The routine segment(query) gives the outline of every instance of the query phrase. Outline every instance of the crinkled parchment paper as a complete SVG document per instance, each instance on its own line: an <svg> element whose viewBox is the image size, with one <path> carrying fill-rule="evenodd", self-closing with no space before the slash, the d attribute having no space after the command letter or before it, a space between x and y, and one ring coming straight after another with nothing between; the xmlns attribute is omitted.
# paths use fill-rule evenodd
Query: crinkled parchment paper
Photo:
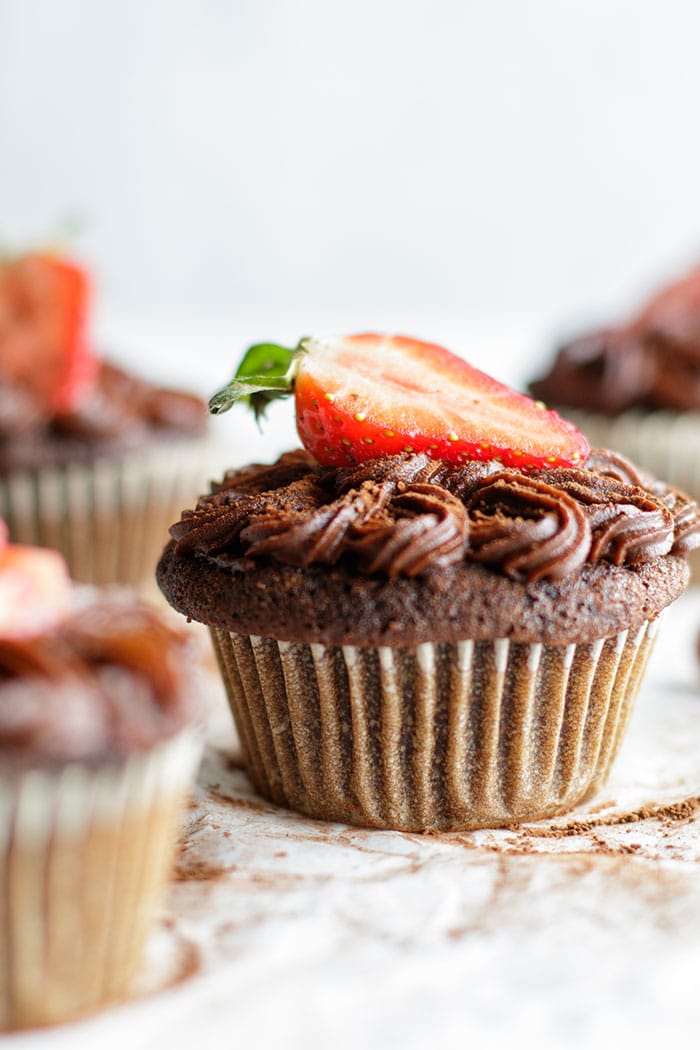
<svg viewBox="0 0 700 1050"><path fill-rule="evenodd" d="M244 775L218 680L207 681L218 705L212 737L187 818L169 898L152 940L135 1000L78 1025L6 1038L6 1047L36 1050L141 1050L232 1046L330 1048L501 1046L587 1047L676 1038L694 1046L700 1022L700 681L693 648L700 616L700 591L682 598L667 614L630 730L607 788L589 804L566 817L505 830L434 836L377 832L312 821L276 808L257 797Z"/></svg>

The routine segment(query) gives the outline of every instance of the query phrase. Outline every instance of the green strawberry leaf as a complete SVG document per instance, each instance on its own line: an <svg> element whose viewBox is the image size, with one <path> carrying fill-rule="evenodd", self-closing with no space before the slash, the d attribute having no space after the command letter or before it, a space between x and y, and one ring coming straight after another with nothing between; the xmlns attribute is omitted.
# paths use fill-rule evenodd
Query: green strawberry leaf
<svg viewBox="0 0 700 1050"><path fill-rule="evenodd" d="M246 352L232 380L209 400L209 409L212 414L220 414L227 411L238 401L243 401L252 409L258 422L270 403L274 400L286 397L292 392L300 346L293 349L272 343L259 343L251 346Z"/></svg>

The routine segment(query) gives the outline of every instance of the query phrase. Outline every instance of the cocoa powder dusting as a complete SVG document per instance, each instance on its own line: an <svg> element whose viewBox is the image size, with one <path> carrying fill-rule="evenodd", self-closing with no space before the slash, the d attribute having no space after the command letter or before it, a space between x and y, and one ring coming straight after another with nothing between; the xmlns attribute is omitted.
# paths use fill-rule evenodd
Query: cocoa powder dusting
<svg viewBox="0 0 700 1050"><path fill-rule="evenodd" d="M574 821L561 825L554 825L544 828L529 825L515 826L511 829L523 835L535 838L551 838L558 839L570 836L587 834L596 828L624 825L650 819L673 824L691 819L700 809L700 796L692 796L684 800L665 805L648 803L633 811L609 815L583 821Z"/></svg>
<svg viewBox="0 0 700 1050"><path fill-rule="evenodd" d="M188 882L192 881L203 882L214 882L219 881L235 870L235 866L228 867L211 864L200 858L193 858L188 856L186 847L181 850L181 854L175 866L173 873L173 879L178 882Z"/></svg>

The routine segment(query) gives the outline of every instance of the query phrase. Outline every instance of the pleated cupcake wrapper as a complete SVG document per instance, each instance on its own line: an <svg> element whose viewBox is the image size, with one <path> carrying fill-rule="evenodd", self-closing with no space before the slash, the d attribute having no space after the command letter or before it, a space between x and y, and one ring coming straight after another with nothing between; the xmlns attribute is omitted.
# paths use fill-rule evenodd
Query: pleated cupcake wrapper
<svg viewBox="0 0 700 1050"><path fill-rule="evenodd" d="M272 801L318 818L389 829L440 830L504 825L566 812L603 783L620 744L657 629L657 619L607 639L561 646L512 643L506 640L419 645L411 649L336 647L281 642L212 628L214 645L252 779L260 792Z"/></svg>
<svg viewBox="0 0 700 1050"><path fill-rule="evenodd" d="M30 471L16 471L0 480L0 516L6 520L13 541L58 549L67 560L71 576L81 582L100 584L117 582L138 586L151 583L158 558L168 538L168 527L179 518L183 507L191 506L224 464L224 450L221 444L207 439L196 439L130 453L120 457Z"/></svg>
<svg viewBox="0 0 700 1050"><path fill-rule="evenodd" d="M144 755L134 756L121 764L94 769L75 762L56 772L37 770L14 774L0 773L0 1031L50 1024L82 1016L124 996L140 961L144 943L169 871L185 794L195 773L202 747L201 733L188 729Z"/></svg>

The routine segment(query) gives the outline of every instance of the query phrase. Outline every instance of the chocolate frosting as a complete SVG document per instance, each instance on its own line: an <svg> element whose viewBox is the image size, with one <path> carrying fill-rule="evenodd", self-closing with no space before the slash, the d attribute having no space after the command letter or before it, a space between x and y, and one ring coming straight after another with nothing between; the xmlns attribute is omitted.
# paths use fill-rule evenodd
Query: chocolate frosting
<svg viewBox="0 0 700 1050"><path fill-rule="evenodd" d="M0 374L0 472L92 459L121 453L156 440L201 435L207 426L207 407L201 399L182 392L161 388L129 374L107 362L101 362L94 385L87 397L72 412L49 415L28 390L11 382Z"/></svg>
<svg viewBox="0 0 700 1050"><path fill-rule="evenodd" d="M548 373L530 385L532 395L551 403L615 415L624 410L635 408L647 410L664 408L676 411L700 411L700 267L679 281L658 293L627 324L586 334L560 348Z"/></svg>
<svg viewBox="0 0 700 1050"><path fill-rule="evenodd" d="M507 473L501 473L479 485L471 501L470 514L471 521L470 552L473 560L486 563L500 569L512 579L527 581L562 578L582 565L591 544L591 531L582 507L563 490L558 491L546 482L525 476L513 477Z"/></svg>
<svg viewBox="0 0 700 1050"><path fill-rule="evenodd" d="M242 573L265 561L300 567L343 562L372 577L422 576L464 562L480 562L516 581L561 580L590 562L607 561L617 566L638 566L671 553L684 554L700 545L700 519L696 504L676 490L650 479L621 457L596 449L583 468L535 470L525 474L493 462L474 462L458 467L420 455L385 456L351 468L322 468L303 451L288 453L272 466L255 465L231 472L171 528L177 558L198 555Z"/></svg>
<svg viewBox="0 0 700 1050"><path fill-rule="evenodd" d="M152 748L158 741L173 734L192 718L189 645L183 635L165 624L161 617L123 592L115 591L111 596L91 599L49 634L24 641L0 640L0 761L3 765L115 760Z"/></svg>

